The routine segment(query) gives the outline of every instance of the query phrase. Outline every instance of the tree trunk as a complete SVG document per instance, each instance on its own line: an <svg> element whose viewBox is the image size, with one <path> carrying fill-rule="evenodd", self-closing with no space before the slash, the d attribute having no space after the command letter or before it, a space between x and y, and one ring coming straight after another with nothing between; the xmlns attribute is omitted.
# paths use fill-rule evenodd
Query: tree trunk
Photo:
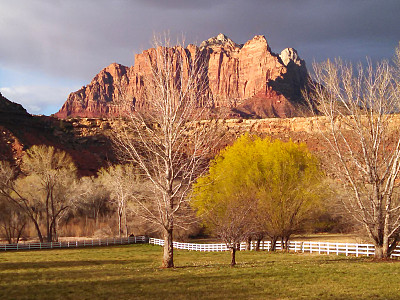
<svg viewBox="0 0 400 300"><path fill-rule="evenodd" d="M125 232L125 236L128 237L129 235L128 227L127 218L127 213L126 202L124 205L124 220Z"/></svg>
<svg viewBox="0 0 400 300"><path fill-rule="evenodd" d="M54 241L58 242L58 228L57 230L58 226L58 222L56 219L54 227Z"/></svg>
<svg viewBox="0 0 400 300"><path fill-rule="evenodd" d="M47 238L46 236L47 242L51 242L51 234L50 219L49 198L50 196L48 192L46 199L46 224Z"/></svg>
<svg viewBox="0 0 400 300"><path fill-rule="evenodd" d="M248 237L246 243L246 250L251 250L251 243L252 241L251 237Z"/></svg>
<svg viewBox="0 0 400 300"><path fill-rule="evenodd" d="M386 259L390 258L392 252L395 250L398 243L399 238L397 235L391 242L393 243L390 243L389 239L386 235L382 237L383 242L379 243L375 241L375 252L374 257L377 259Z"/></svg>
<svg viewBox="0 0 400 300"><path fill-rule="evenodd" d="M172 268L174 267L173 258L173 230L174 229L170 228L168 229L164 229L164 245L163 260L162 267L165 268Z"/></svg>
<svg viewBox="0 0 400 300"><path fill-rule="evenodd" d="M57 242L58 240L58 235L57 228L58 224L57 215L54 215L54 217L52 217L50 225L50 230L47 238L48 242Z"/></svg>
<svg viewBox="0 0 400 300"><path fill-rule="evenodd" d="M57 235L57 219L58 213L56 213L56 211L54 203L53 190L51 193L51 218L50 218L52 223L50 227L51 233L51 241L56 241L58 240Z"/></svg>
<svg viewBox="0 0 400 300"><path fill-rule="evenodd" d="M290 236L286 236L284 240L285 244L284 250L287 252L289 251L289 242Z"/></svg>
<svg viewBox="0 0 400 300"><path fill-rule="evenodd" d="M391 251L389 249L388 245L385 245L385 243L382 245L375 245L375 250L374 257L377 259L385 259L390 258Z"/></svg>
<svg viewBox="0 0 400 300"><path fill-rule="evenodd" d="M257 239L256 242L256 246L255 251L259 251L260 249L260 247L261 239Z"/></svg>
<svg viewBox="0 0 400 300"><path fill-rule="evenodd" d="M122 212L119 208L118 210L118 227L119 237L121 237L123 233L122 226Z"/></svg>
<svg viewBox="0 0 400 300"><path fill-rule="evenodd" d="M22 234L24 227L25 229L26 223L22 223L24 224L19 228L16 242L18 244Z"/></svg>
<svg viewBox="0 0 400 300"><path fill-rule="evenodd" d="M237 247L233 246L231 248L231 262L230 266L233 267L236 265L236 248Z"/></svg>
<svg viewBox="0 0 400 300"><path fill-rule="evenodd" d="M276 247L277 237L273 237L271 240L271 250L269 251L276 251Z"/></svg>
<svg viewBox="0 0 400 300"><path fill-rule="evenodd" d="M43 242L43 237L41 233L40 228L37 222L32 217L31 219L33 222L38 235L39 240L42 244Z"/></svg>
<svg viewBox="0 0 400 300"><path fill-rule="evenodd" d="M375 258L380 259L384 258L384 247L381 245L375 245L375 251L374 256Z"/></svg>

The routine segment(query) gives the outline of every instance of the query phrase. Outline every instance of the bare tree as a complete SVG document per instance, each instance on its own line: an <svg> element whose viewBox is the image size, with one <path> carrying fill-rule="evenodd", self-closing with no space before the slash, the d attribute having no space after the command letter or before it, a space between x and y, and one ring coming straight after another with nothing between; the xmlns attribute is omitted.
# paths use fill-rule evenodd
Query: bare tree
<svg viewBox="0 0 400 300"><path fill-rule="evenodd" d="M94 220L95 229L99 229L100 223L100 217L107 215L110 209L109 207L110 197L110 191L104 187L103 183L101 178L95 177L82 177L79 182L76 192L78 201L75 200L74 207L78 214L85 217L85 227L89 226L88 225L88 218Z"/></svg>
<svg viewBox="0 0 400 300"><path fill-rule="evenodd" d="M388 62L384 61L377 63L375 68L369 60L366 68L360 64L356 68L339 60L331 61L320 64L314 64L315 77L312 83L313 89L307 96L308 100L326 117L321 117L317 123L326 144L332 152L331 160L328 165L338 181L348 189L349 193L343 203L350 214L363 225L375 246L375 258L387 258L395 248L399 239L400 219L399 182L400 160L400 133L398 128L394 128L391 124L393 114L399 112L400 92L399 80L395 76L395 71Z"/></svg>
<svg viewBox="0 0 400 300"><path fill-rule="evenodd" d="M124 236L129 236L128 223L128 203L136 196L138 185L135 184L137 178L134 167L130 165L121 165L111 166L105 169L101 169L99 172L99 177L105 186L109 189L111 197L111 201L116 205L118 221L118 228L119 236L126 235Z"/></svg>
<svg viewBox="0 0 400 300"><path fill-rule="evenodd" d="M240 243L255 233L258 228L254 220L257 208L254 190L247 188L242 188L234 193L222 191L214 190L213 183L207 182L208 178L204 178L195 184L195 192L192 198L192 206L196 209L198 214L203 220L206 225L212 232L226 244L231 253L231 266L236 266L236 251L240 249ZM204 180L208 183L203 182Z"/></svg>
<svg viewBox="0 0 400 300"><path fill-rule="evenodd" d="M143 107L128 115L128 125L115 131L114 141L121 158L127 162L131 162L138 166L146 179L150 181L152 186L153 196L146 200L136 199L142 216L162 229L165 243L162 267L168 268L173 267L173 234L176 218L187 205L187 196L192 183L205 167L205 160L216 145L215 122L210 120L204 123L199 122L208 116L211 100L207 97L206 68L199 50L190 51L182 46L170 47L169 38L154 38L154 49L149 50L146 71L140 75L143 82Z"/></svg>
<svg viewBox="0 0 400 300"><path fill-rule="evenodd" d="M27 223L27 219L25 214L20 208L9 201L4 197L0 197L0 231L3 237L7 240L9 244L18 243L23 233Z"/></svg>
<svg viewBox="0 0 400 300"><path fill-rule="evenodd" d="M16 169L7 162L3 161L0 161L0 190L1 196L10 201L14 203L22 210L23 210L29 219L33 223L38 235L40 242L44 242L43 237L40 227L40 223L41 209L39 202L32 202L21 193L20 192L16 183L17 172Z"/></svg>
<svg viewBox="0 0 400 300"><path fill-rule="evenodd" d="M67 153L55 149L54 147L40 146L35 145L28 149L22 160L21 170L24 172L17 177L15 168L4 162L0 163L0 194L16 205L25 212L28 217L33 223L37 232L39 240L43 243L43 237L40 226L44 217L44 222L46 227L47 239L49 241L57 240L57 229L59 221L63 214L70 208L71 194L76 175L76 168L71 158Z"/></svg>

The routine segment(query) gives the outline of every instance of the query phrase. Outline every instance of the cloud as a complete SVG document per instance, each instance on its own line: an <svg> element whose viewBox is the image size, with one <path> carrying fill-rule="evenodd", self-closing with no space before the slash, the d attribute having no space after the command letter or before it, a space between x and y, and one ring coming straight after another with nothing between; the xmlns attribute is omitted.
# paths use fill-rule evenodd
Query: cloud
<svg viewBox="0 0 400 300"><path fill-rule="evenodd" d="M44 114L49 115L55 112L62 106L66 99L68 94L73 90L78 88L75 86L64 87L47 85L43 85L41 86L19 86L1 87L0 92L8 99L14 102L20 103L29 113L34 114Z"/></svg>

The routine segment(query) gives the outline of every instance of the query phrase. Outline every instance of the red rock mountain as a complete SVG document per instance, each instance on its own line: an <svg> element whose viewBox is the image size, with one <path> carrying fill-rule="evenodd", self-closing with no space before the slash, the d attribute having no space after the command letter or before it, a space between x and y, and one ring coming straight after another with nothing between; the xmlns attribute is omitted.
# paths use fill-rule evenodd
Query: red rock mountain
<svg viewBox="0 0 400 300"><path fill-rule="evenodd" d="M220 33L218 36L202 42L200 46L189 45L186 49L174 46L173 51L178 51L190 60L200 54L207 63L207 76L208 92L216 108L228 108L231 112L231 116L254 117L258 118L273 117L289 117L301 115L304 104L301 94L301 89L305 87L308 77L306 66L304 61L300 59L296 51L291 48L286 48L278 55L272 52L264 36L256 36L243 45L239 45ZM118 102L121 98L121 91L131 99L137 109L143 106L143 100L140 94L144 87L142 77L149 73L148 59L154 59L155 49L151 48L135 56L135 66L128 67L115 63L111 64L94 77L90 84L75 92L71 93L62 108L55 115L60 118L75 117L108 117L117 115L119 107Z"/></svg>

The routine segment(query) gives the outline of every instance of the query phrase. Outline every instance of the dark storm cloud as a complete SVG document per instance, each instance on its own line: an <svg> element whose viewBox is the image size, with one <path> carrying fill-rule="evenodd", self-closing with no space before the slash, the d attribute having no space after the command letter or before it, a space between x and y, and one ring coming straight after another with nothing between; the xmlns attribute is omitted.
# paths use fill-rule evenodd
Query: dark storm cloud
<svg viewBox="0 0 400 300"><path fill-rule="evenodd" d="M218 5L222 3L229 2L229 0L222 0L218 1L212 0L192 1L182 0L172 0L168 1L158 0L138 0L137 2L145 6L149 6L154 7L158 9L168 9L189 10L193 9L200 10L206 10Z"/></svg>
<svg viewBox="0 0 400 300"><path fill-rule="evenodd" d="M309 65L314 59L318 61L339 56L347 60L356 61L363 60L367 55L374 59L391 58L400 38L399 30L400 26L400 0L283 0L279 1L245 0L192 0L138 0L134 1L122 0L110 0L84 1L74 0L65 1L57 0L0 0L0 68L39 73L71 81L75 80L87 84L99 70L113 62L129 65L134 64L134 54L150 47L153 33L161 33L169 30L172 37L184 34L188 43L198 43L221 32L227 35L238 43L243 43L259 34L265 35L273 51L278 53L286 47L294 47ZM0 89L4 84L5 80L0 73Z"/></svg>
<svg viewBox="0 0 400 300"><path fill-rule="evenodd" d="M346 56L350 59L356 59L360 51L355 51L354 47L364 48L362 54L374 56L387 56L389 48L393 48L400 37L399 32L400 24L398 16L400 9L400 0L388 1L361 0L345 1L284 1L236 1L232 0L220 1L151 0L129 1L13 1L3 0L1 6L1 25L0 32L1 42L0 55L2 64L17 64L31 68L43 68L49 72L60 75L85 77L113 61L119 61L126 64L133 64L133 52L139 52L150 46L150 42L153 32L162 32L169 29L174 35L185 34L189 42L197 42L222 32L230 36L239 43L243 43L257 34L264 34L274 50L278 52L288 46L295 46L301 54L305 48L307 58L322 58L339 55ZM319 49L326 49L328 53L312 53L312 47Z"/></svg>

